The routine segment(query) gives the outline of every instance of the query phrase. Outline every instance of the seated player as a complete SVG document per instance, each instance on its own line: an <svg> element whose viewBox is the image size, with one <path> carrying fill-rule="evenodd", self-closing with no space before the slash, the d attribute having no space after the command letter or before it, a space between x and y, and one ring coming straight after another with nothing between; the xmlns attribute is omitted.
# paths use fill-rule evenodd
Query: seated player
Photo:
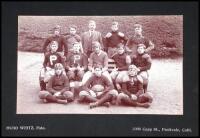
<svg viewBox="0 0 200 138"><path fill-rule="evenodd" d="M96 41L92 43L93 49L95 51L91 53L93 54L91 54L89 59L88 70L90 70L86 72L83 77L82 84L83 85L85 84L87 80L91 77L94 71L94 67L97 65L103 66L102 67L102 72L103 72L102 74L106 77L112 82L112 80L109 74L108 69L108 58L107 53L102 50L101 51L101 46L99 42Z"/></svg>
<svg viewBox="0 0 200 138"><path fill-rule="evenodd" d="M122 82L122 79L125 74L127 74L128 68L128 67L131 63L131 59L129 55L125 53L125 48L124 44L120 43L119 43L117 47L117 54L116 54L111 58L115 61L116 67L117 68L114 68L110 74L113 81L114 84L115 82L116 87L120 87L119 83Z"/></svg>
<svg viewBox="0 0 200 138"><path fill-rule="evenodd" d="M132 62L138 69L138 75L139 75L143 78L144 92L148 91L147 90L149 74L148 71L151 67L152 62L151 59L150 55L145 52L146 46L143 44L138 44L137 49L137 53L135 56L134 54L132 58Z"/></svg>
<svg viewBox="0 0 200 138"><path fill-rule="evenodd" d="M69 78L70 82L71 80L74 81L78 81L82 80L82 78L86 70L87 70L88 60L87 56L85 54L81 53L80 48L81 50L81 44L79 42L75 42L73 45L73 52L68 55L66 59L66 66L67 74Z"/></svg>
<svg viewBox="0 0 200 138"><path fill-rule="evenodd" d="M50 44L50 52L46 54L44 59L43 66L42 70L40 72L40 76L39 78L41 90L45 90L46 88L46 84L52 75L53 76L55 74L54 65L57 63L62 63L64 66L64 62L63 59L61 55L57 53L58 45L57 41L52 41ZM64 73L65 75L65 72Z"/></svg>
<svg viewBox="0 0 200 138"><path fill-rule="evenodd" d="M62 64L60 63L56 63L54 69L55 67L55 75L52 76L48 82L47 86L47 90L43 90L39 92L39 97L41 100L42 98L44 102L53 102L62 104L66 104L73 101L74 99L73 93L69 91L69 81L67 76L63 74L64 70L64 68Z"/></svg>
<svg viewBox="0 0 200 138"><path fill-rule="evenodd" d="M98 106L104 105L109 106L109 103L107 102L111 102L116 101L117 95L118 93L114 88L113 84L103 75L102 74L102 67L100 66L96 66L94 70L94 72L92 76L87 81L85 85L83 85L83 92L82 90L79 94L79 102L88 102L93 104L90 105L90 109L91 108ZM95 103L91 103L93 102L95 102Z"/></svg>
<svg viewBox="0 0 200 138"><path fill-rule="evenodd" d="M136 106L148 108L153 99L152 93L148 92L144 93L143 86L143 80L141 76L137 75L137 71L138 71L136 66L134 65L130 65L128 71L127 75L125 75L123 79L123 83L121 85L121 89L118 89L119 93L120 92L117 99L119 105L121 104L123 105Z"/></svg>
<svg viewBox="0 0 200 138"><path fill-rule="evenodd" d="M120 42L121 43L125 44L127 40L127 39L124 34L125 33L119 32L118 28L119 30L119 23L115 21L113 23L112 21L111 32L108 32L105 37L105 51L107 51L108 55L109 59L110 58L115 54L117 53L117 46Z"/></svg>

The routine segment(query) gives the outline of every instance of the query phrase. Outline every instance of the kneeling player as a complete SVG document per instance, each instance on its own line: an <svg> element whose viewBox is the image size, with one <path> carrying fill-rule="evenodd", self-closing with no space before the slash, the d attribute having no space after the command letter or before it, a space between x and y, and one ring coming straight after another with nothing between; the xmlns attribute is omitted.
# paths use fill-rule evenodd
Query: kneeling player
<svg viewBox="0 0 200 138"><path fill-rule="evenodd" d="M108 78L103 75L102 74L102 67L98 66L96 66L94 70L94 74L89 79L83 87L83 92L82 90L79 94L79 102L87 102L91 103L90 108L92 108L98 106L104 105L109 106L109 102L117 101L116 100L118 92L115 90L113 85L108 79Z"/></svg>
<svg viewBox="0 0 200 138"><path fill-rule="evenodd" d="M43 63L43 67L41 71L40 70L40 74L39 78L41 90L46 90L46 83L49 81L50 77L54 75L55 74L54 65L57 63L62 63L64 66L64 62L63 59L60 54L57 53L58 46L58 42L56 41L52 41L50 44L50 51L49 53L45 55L45 58ZM62 73L65 74L65 73L66 72Z"/></svg>
<svg viewBox="0 0 200 138"><path fill-rule="evenodd" d="M55 75L52 76L48 82L47 87L47 91L43 90L39 92L39 98L44 100L44 102L53 102L57 103L66 104L69 102L72 102L74 100L74 96L72 92L70 91L69 90L69 81L67 76L65 75L63 75L64 68L62 64L61 63L57 63L56 65L55 63Z"/></svg>
<svg viewBox="0 0 200 138"><path fill-rule="evenodd" d="M121 89L118 90L121 92L118 96L118 104L128 105L132 106L136 106L148 108L149 107L151 102L152 102L153 98L152 94L149 92L144 93L143 86L143 80L141 76L137 75L137 67L134 65L130 65L128 70L128 74L125 76L124 77L124 81L121 85Z"/></svg>

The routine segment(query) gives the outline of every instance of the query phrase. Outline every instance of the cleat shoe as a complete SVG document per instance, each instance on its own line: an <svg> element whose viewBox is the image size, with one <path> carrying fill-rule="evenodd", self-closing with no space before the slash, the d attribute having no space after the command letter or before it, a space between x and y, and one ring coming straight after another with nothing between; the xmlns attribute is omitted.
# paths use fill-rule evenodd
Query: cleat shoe
<svg viewBox="0 0 200 138"><path fill-rule="evenodd" d="M98 106L96 102L94 103L90 103L89 106L90 109L94 108Z"/></svg>
<svg viewBox="0 0 200 138"><path fill-rule="evenodd" d="M43 103L47 103L49 102L45 99L43 99Z"/></svg>
<svg viewBox="0 0 200 138"><path fill-rule="evenodd" d="M143 102L142 107L147 108L151 107L150 106L150 104L148 103L144 103Z"/></svg>
<svg viewBox="0 0 200 138"><path fill-rule="evenodd" d="M56 102L62 104L67 104L69 102L66 100L62 100L60 99Z"/></svg>
<svg viewBox="0 0 200 138"><path fill-rule="evenodd" d="M107 102L102 105L105 106L108 108L110 107L110 103L108 102Z"/></svg>

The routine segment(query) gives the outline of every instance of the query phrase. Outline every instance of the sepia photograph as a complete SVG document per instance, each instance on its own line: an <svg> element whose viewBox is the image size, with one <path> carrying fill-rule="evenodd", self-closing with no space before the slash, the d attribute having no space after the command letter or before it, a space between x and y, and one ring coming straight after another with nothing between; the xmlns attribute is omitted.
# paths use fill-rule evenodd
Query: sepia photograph
<svg viewBox="0 0 200 138"><path fill-rule="evenodd" d="M158 136L199 136L199 70L198 66L199 46L199 11L198 2L192 1L98 1L18 1L7 2L3 1L2 6L1 37L2 71L1 92L2 110L1 126L2 136L46 136L50 137L97 136L131 136L143 136L147 137Z"/></svg>
<svg viewBox="0 0 200 138"><path fill-rule="evenodd" d="M126 16L28 16L18 15L18 22L17 73L17 114L143 114L176 115L183 115L183 19L183 15L162 15L136 16L132 15Z"/></svg>

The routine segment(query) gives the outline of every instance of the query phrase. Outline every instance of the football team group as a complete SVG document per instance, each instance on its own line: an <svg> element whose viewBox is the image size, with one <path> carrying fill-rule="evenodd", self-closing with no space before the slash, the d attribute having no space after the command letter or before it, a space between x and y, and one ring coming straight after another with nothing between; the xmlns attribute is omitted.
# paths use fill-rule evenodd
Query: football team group
<svg viewBox="0 0 200 138"><path fill-rule="evenodd" d="M112 105L121 105L148 108L153 100L153 95L147 89L149 78L148 70L151 68L151 60L150 51L154 48L154 44L142 34L142 24L134 24L134 34L129 38L123 33L119 31L119 23L115 21L112 22L110 31L103 37L100 32L96 31L96 21L90 20L88 24L89 30L83 33L79 36L76 32L78 27L74 25L69 26L69 33L65 35L61 33L61 28L58 24L54 28L54 34L46 39L43 46L44 58L43 67L40 72L39 80L41 89L39 93L39 98L45 103L51 103L53 102L63 104L67 104L76 100L79 103L88 103L90 108L94 108L100 106L110 107Z"/></svg>

